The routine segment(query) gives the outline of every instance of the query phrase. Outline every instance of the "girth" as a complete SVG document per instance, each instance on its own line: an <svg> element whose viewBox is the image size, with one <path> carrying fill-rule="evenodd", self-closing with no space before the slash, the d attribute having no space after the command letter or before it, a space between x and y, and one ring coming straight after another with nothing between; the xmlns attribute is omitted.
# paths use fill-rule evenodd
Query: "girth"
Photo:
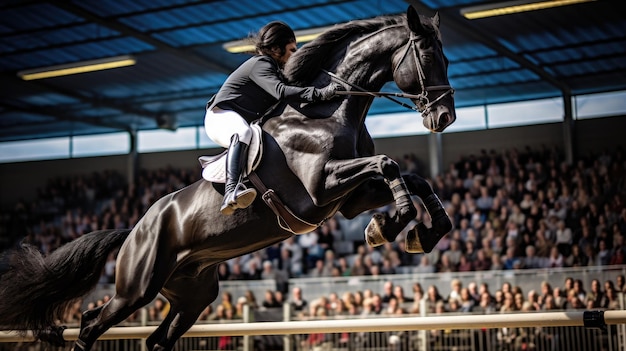
<svg viewBox="0 0 626 351"><path fill-rule="evenodd" d="M317 224L310 223L298 217L282 202L274 190L268 189L256 173L253 170L248 176L248 178L259 192L264 201L277 217L278 222L281 228L295 234L304 234L312 231L322 225L323 221Z"/></svg>

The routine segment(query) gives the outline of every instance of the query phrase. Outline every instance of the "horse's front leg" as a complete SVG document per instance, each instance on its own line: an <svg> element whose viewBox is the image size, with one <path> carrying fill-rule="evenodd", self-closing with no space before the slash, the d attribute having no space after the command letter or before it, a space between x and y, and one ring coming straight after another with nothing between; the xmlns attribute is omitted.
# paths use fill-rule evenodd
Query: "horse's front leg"
<svg viewBox="0 0 626 351"><path fill-rule="evenodd" d="M390 191L396 206L396 213L392 218L385 214L380 214L378 220L373 220L366 231L366 241L373 246L377 246L389 241L393 241L400 231L412 220L416 217L417 211L410 197L410 192L401 175L399 166L393 159L383 155L347 160L331 160L326 165L325 195L329 198L343 196L373 178L382 176L387 186L387 191ZM379 201L374 198L371 208L380 207ZM387 198L379 200L385 201L381 204L389 202Z"/></svg>
<svg viewBox="0 0 626 351"><path fill-rule="evenodd" d="M432 227L428 228L422 221L408 231L406 241L406 251L414 253L431 252L440 239L452 229L452 223L441 202L428 182L423 178L415 174L409 174L402 176L411 194L416 195L420 198L431 218ZM386 205L393 200L391 193L382 179L371 179L354 190L346 202L340 209L341 213L347 218L352 218L365 211ZM366 231L366 238L370 244L377 237L376 228L384 228L390 221L390 217L385 213L377 213L373 217Z"/></svg>

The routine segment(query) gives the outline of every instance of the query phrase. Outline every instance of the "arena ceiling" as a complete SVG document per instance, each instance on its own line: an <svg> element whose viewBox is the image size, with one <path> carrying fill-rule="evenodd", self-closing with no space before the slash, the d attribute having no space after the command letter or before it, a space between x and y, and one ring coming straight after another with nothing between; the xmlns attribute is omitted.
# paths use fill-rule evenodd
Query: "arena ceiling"
<svg viewBox="0 0 626 351"><path fill-rule="evenodd" d="M439 12L445 51L450 61L449 72L450 80L455 89L458 107L626 89L626 16L614 1L597 1L529 12L470 20L461 15L461 9L495 2L472 0L243 0L205 1L183 0L61 0L57 1L3 0L0 6L0 75L2 79L0 103L0 141L149 129L157 128L157 120L165 117L174 118L179 127L201 125L205 102L221 85L229 73L249 56L245 54L231 54L224 49L223 43L244 38L271 20L284 20L296 30L324 27L351 20L405 12L410 2L425 16ZM113 57L129 54L137 60L134 66L53 78L25 81L18 77L18 72L36 68ZM398 112L398 106L377 99L370 110L371 114Z"/></svg>

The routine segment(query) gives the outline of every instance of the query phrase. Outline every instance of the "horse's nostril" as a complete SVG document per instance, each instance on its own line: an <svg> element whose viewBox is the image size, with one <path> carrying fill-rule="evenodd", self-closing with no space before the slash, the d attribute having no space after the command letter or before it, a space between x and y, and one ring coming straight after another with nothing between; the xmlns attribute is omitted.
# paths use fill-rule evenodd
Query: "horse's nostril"
<svg viewBox="0 0 626 351"><path fill-rule="evenodd" d="M447 112L440 114L439 119L439 125L442 126L447 126L451 119L451 117L449 113Z"/></svg>

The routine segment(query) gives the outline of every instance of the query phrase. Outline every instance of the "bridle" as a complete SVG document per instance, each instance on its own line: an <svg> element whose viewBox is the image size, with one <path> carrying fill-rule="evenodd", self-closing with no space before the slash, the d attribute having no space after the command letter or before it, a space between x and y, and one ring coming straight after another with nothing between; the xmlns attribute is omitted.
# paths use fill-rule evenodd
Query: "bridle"
<svg viewBox="0 0 626 351"><path fill-rule="evenodd" d="M323 70L326 73L333 79L356 90L338 91L337 94L342 95L367 95L375 97L384 97L397 104L404 107L421 113L422 117L426 117L430 112L432 106L445 97L454 94L454 89L449 85L439 85L427 86L425 82L426 78L423 66L419 58L416 41L421 38L411 31L410 37L406 44L404 52L401 58L395 66L393 70L394 74L411 51L418 75L421 92L420 94L414 94L391 92L374 92L368 91L355 84L348 81L329 71ZM446 91L431 101L428 97L428 92L433 91L439 91L444 90ZM417 102L413 106L409 105L393 97L407 98ZM384 30L400 26L398 25L384 28L360 39L359 42L364 40Z"/></svg>

